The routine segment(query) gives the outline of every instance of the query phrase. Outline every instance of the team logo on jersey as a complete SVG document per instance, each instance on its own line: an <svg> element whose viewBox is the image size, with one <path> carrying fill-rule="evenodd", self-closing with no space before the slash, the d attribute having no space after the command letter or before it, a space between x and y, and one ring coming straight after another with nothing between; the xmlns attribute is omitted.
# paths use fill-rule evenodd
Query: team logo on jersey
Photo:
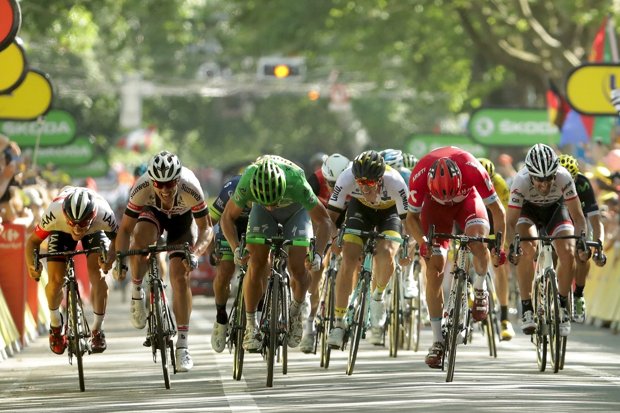
<svg viewBox="0 0 620 413"><path fill-rule="evenodd" d="M186 192L190 194L197 202L200 202L202 198L200 194L199 193L189 186L186 184L184 182L181 186L181 189Z"/></svg>
<svg viewBox="0 0 620 413"><path fill-rule="evenodd" d="M50 210L49 214L45 215L41 220L41 226L45 227L45 226L49 225L49 223L55 220L56 220L56 218L54 214Z"/></svg>

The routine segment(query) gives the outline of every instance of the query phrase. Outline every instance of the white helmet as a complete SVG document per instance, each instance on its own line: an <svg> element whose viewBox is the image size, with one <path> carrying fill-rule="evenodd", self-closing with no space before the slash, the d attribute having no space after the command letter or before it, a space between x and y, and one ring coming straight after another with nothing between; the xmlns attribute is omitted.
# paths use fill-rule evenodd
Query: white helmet
<svg viewBox="0 0 620 413"><path fill-rule="evenodd" d="M321 169L323 174L324 178L331 183L334 183L342 172L350 166L350 160L346 157L338 153L334 153L326 158L322 165Z"/></svg>
<svg viewBox="0 0 620 413"><path fill-rule="evenodd" d="M384 159L386 164L393 168L398 169L403 167L404 163L403 154L401 150L393 149L386 149L382 151L381 150L380 154Z"/></svg>
<svg viewBox="0 0 620 413"><path fill-rule="evenodd" d="M557 171L559 164L559 159L553 149L547 145L543 144L536 144L527 152L525 159L525 164L531 176L539 178L546 178L550 176L554 176Z"/></svg>
<svg viewBox="0 0 620 413"><path fill-rule="evenodd" d="M154 156L149 163L148 168L148 175L152 180L160 182L167 182L175 180L180 176L182 167L180 161L176 155L166 151L162 151Z"/></svg>

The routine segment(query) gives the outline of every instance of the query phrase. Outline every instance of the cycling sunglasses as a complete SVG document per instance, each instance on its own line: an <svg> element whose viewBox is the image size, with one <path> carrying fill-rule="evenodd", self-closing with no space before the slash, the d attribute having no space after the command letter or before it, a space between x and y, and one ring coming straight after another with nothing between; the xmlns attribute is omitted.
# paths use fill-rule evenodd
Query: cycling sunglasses
<svg viewBox="0 0 620 413"><path fill-rule="evenodd" d="M158 189L169 189L173 188L178 184L178 180L176 179L171 181L165 182L163 182L152 180L153 186Z"/></svg>
<svg viewBox="0 0 620 413"><path fill-rule="evenodd" d="M533 177L533 181L534 180L541 183L547 182L551 182L555 179L555 175L551 175L553 176L548 176L544 178L537 177Z"/></svg>
<svg viewBox="0 0 620 413"><path fill-rule="evenodd" d="M78 222L73 221L67 218L67 222L70 227L74 227L87 228L91 225L94 219L94 216L89 219Z"/></svg>
<svg viewBox="0 0 620 413"><path fill-rule="evenodd" d="M363 178L359 179L356 179L357 184L361 186L373 187L377 186L379 182L378 180L374 180Z"/></svg>

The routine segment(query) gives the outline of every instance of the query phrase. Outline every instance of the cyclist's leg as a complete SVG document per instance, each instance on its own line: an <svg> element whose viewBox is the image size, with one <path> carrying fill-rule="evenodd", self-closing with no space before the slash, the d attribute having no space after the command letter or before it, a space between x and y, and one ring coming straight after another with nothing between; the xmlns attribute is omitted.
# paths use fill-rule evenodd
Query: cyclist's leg
<svg viewBox="0 0 620 413"><path fill-rule="evenodd" d="M516 267L516 272L522 308L522 316L521 327L524 334L531 335L536 331L536 324L534 320L534 312L531 295L535 269L534 263L536 258L536 243L532 241L522 241L520 244L522 254ZM530 212L526 209L527 203L516 225L516 232L522 237L536 237L538 233L536 226L528 214Z"/></svg>
<svg viewBox="0 0 620 413"><path fill-rule="evenodd" d="M146 207L141 214L132 234L130 245L130 249L141 249L153 244L156 242L163 230L160 226L160 217L156 210ZM132 300L143 300L144 296L142 285L142 281L147 271L148 267L147 257L136 255L130 257L129 264L132 280Z"/></svg>
<svg viewBox="0 0 620 413"><path fill-rule="evenodd" d="M101 270L99 264L100 253L92 253L87 256L87 266L91 288L91 302L94 314L94 320L91 326L91 348L94 353L101 353L107 348L103 326L109 293L105 275ZM83 237L82 244L85 249L99 246L103 242L107 244L110 242L102 231Z"/></svg>
<svg viewBox="0 0 620 413"><path fill-rule="evenodd" d="M583 262L576 258L575 281L574 297L573 304L574 308L573 315L574 320L579 323L584 323L586 316L586 308L584 293L586 278L589 272L590 266L590 260Z"/></svg>

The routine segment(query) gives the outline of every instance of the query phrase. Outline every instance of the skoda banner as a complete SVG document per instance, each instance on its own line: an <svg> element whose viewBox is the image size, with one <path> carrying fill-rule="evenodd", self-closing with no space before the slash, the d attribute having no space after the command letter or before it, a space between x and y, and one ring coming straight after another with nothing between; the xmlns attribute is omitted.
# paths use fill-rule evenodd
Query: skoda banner
<svg viewBox="0 0 620 413"><path fill-rule="evenodd" d="M483 145L500 146L530 146L537 143L558 144L560 140L560 133L556 126L552 125L549 120L547 111L543 109L480 109L473 113L468 124L469 133L475 141Z"/></svg>
<svg viewBox="0 0 620 413"><path fill-rule="evenodd" d="M90 162L95 157L95 149L89 138L85 137L78 137L70 143L60 146L39 147L37 155L37 163L41 165L53 164L57 166L76 165L84 165ZM24 154L32 160L34 148L28 147L23 150Z"/></svg>
<svg viewBox="0 0 620 413"><path fill-rule="evenodd" d="M407 151L418 158L420 158L434 149L445 146L455 146L467 151L478 157L487 157L487 149L482 145L473 141L470 137L463 135L436 134L438 135L429 134L425 135L415 135L410 138L406 145Z"/></svg>
<svg viewBox="0 0 620 413"><path fill-rule="evenodd" d="M107 160L102 156L95 156L89 163L85 165L69 166L61 166L58 168L67 173L71 178L79 178L94 177L92 178L102 177L106 176L110 168Z"/></svg>
<svg viewBox="0 0 620 413"><path fill-rule="evenodd" d="M40 146L48 146L63 145L72 141L75 135L76 128L76 124L75 120L71 114L65 111L59 110L50 110L44 117L42 121L8 121L0 122L0 133L5 135L22 147L35 146L37 137L40 137Z"/></svg>

